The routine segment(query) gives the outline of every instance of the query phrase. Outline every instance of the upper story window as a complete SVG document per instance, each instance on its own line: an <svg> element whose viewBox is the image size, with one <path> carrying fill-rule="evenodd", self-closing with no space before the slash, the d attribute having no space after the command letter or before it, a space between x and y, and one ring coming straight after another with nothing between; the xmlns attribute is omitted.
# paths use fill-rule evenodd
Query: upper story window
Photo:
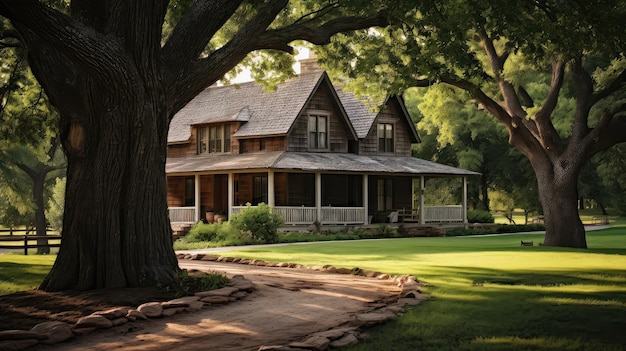
<svg viewBox="0 0 626 351"><path fill-rule="evenodd" d="M309 149L328 149L328 116L322 115L309 115L308 120L309 144Z"/></svg>
<svg viewBox="0 0 626 351"><path fill-rule="evenodd" d="M225 153L230 152L231 136L231 126L227 124L223 125L200 127L198 129L198 154L209 153Z"/></svg>
<svg viewBox="0 0 626 351"><path fill-rule="evenodd" d="M379 123L377 128L378 142L378 151L381 152L390 153L394 152L394 128L393 124L389 123Z"/></svg>

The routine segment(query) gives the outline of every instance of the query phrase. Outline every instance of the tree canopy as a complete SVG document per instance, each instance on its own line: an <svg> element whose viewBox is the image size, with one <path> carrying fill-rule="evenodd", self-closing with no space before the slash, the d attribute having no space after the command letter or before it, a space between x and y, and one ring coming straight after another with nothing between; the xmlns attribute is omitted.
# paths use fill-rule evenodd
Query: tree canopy
<svg viewBox="0 0 626 351"><path fill-rule="evenodd" d="M334 75L350 78L349 88L362 94L375 95L383 91L400 91L409 87L443 84L453 86L466 92L468 101L472 101L507 128L510 143L528 158L537 178L546 224L545 245L586 247L585 232L577 212L577 179L583 165L594 155L626 140L625 92L626 60L623 56L626 42L626 28L620 24L626 12L626 4L620 1L496 1L442 1L417 3L410 1L396 2L391 26L378 30L365 30L336 36L329 45L316 51L321 63L332 69Z"/></svg>

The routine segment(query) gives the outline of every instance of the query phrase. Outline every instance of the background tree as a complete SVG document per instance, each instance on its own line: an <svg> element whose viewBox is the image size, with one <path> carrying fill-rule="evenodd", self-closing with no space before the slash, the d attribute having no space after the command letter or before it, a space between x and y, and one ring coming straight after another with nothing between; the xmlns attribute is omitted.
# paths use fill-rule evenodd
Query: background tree
<svg viewBox="0 0 626 351"><path fill-rule="evenodd" d="M501 2L484 0L464 2L452 1L423 2L395 1L396 18L391 26L379 31L360 31L351 35L339 35L326 49L317 51L322 65L333 66L335 74L353 79L351 87L369 95L390 89L398 91L411 87L445 84L464 90L477 105L506 127L510 143L528 159L536 175L539 194L545 217L546 234L544 244L550 246L586 247L585 231L578 214L578 176L585 163L594 155L626 140L625 92L626 62L623 56L626 38L626 28L620 24L626 12L626 4L618 0L576 2L562 0ZM548 90L535 89L538 75L548 78Z"/></svg>
<svg viewBox="0 0 626 351"><path fill-rule="evenodd" d="M59 110L61 140L68 162L62 245L53 268L40 287L45 290L111 288L173 283L179 270L171 242L171 229L167 214L165 166L168 127L171 118L197 94L224 76L251 52L261 50L294 51L289 44L295 40L305 40L314 44L325 44L334 33L387 24L378 5L362 9L363 1L300 1L291 3L287 0L245 1L239 0L173 1L168 15L169 0L110 1L106 0L71 0L67 14L47 6L43 0L0 0L0 15L10 20L28 51L29 65L52 103Z"/></svg>

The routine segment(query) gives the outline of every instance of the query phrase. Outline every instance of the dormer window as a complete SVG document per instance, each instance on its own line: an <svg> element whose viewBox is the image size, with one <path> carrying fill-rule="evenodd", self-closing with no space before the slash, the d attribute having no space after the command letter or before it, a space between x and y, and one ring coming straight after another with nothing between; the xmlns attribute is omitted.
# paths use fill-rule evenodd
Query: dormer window
<svg viewBox="0 0 626 351"><path fill-rule="evenodd" d="M378 151L385 153L394 153L394 128L393 124L389 123L379 123L377 131L378 139Z"/></svg>
<svg viewBox="0 0 626 351"><path fill-rule="evenodd" d="M198 154L213 153L226 153L230 152L231 136L231 127L228 123L224 125L198 127L198 145L197 149Z"/></svg>
<svg viewBox="0 0 626 351"><path fill-rule="evenodd" d="M328 116L315 114L316 115L309 115L308 120L309 142L309 149L328 149Z"/></svg>

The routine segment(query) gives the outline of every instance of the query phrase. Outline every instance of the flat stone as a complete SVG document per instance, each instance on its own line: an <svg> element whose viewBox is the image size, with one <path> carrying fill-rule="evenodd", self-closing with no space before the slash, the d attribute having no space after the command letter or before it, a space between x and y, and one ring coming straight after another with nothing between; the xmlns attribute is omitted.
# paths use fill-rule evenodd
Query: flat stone
<svg viewBox="0 0 626 351"><path fill-rule="evenodd" d="M145 314L137 310L133 309L131 309L126 316L128 319L133 321L137 319L142 319L147 320L148 318Z"/></svg>
<svg viewBox="0 0 626 351"><path fill-rule="evenodd" d="M203 261L217 261L219 257L220 256L212 255L205 255L200 259Z"/></svg>
<svg viewBox="0 0 626 351"><path fill-rule="evenodd" d="M259 347L258 351L303 351L303 349L299 348L292 348L287 346L281 345L265 345L260 347Z"/></svg>
<svg viewBox="0 0 626 351"><path fill-rule="evenodd" d="M92 314L95 315L100 315L108 319L115 319L123 317L127 314L129 309L124 307L117 307L119 308L115 308L103 311L99 311Z"/></svg>
<svg viewBox="0 0 626 351"><path fill-rule="evenodd" d="M47 338L46 336L36 331L18 330L5 330L0 332L0 340L22 340L31 339L42 340Z"/></svg>
<svg viewBox="0 0 626 351"><path fill-rule="evenodd" d="M237 299L242 299L248 296L248 293L244 291L238 291L234 293L229 297Z"/></svg>
<svg viewBox="0 0 626 351"><path fill-rule="evenodd" d="M111 321L105 317L98 315L91 315L80 318L76 323L74 327L79 328L93 327L100 329L106 328L110 328L113 326Z"/></svg>
<svg viewBox="0 0 626 351"><path fill-rule="evenodd" d="M208 296L200 298L202 299L199 300L206 303L215 304L224 304L230 302L230 297L226 296Z"/></svg>
<svg viewBox="0 0 626 351"><path fill-rule="evenodd" d="M162 303L163 308L187 307L191 304L191 303L199 301L199 297L194 295L192 296L187 296L175 299L165 302Z"/></svg>
<svg viewBox="0 0 626 351"><path fill-rule="evenodd" d="M80 328L75 327L71 329L74 335L85 335L90 333L96 330L98 328L92 327L78 327Z"/></svg>
<svg viewBox="0 0 626 351"><path fill-rule="evenodd" d="M177 308L172 308L164 309L162 313L163 318L164 317L168 317L171 316L175 314L186 310L186 307L179 307Z"/></svg>
<svg viewBox="0 0 626 351"><path fill-rule="evenodd" d="M72 326L64 322L58 321L52 321L40 323L34 326L31 331L39 333L46 336L46 339L41 340L41 343L50 345L59 343L74 337L74 334L72 330Z"/></svg>
<svg viewBox="0 0 626 351"><path fill-rule="evenodd" d="M239 290L250 292L254 291L256 289L256 285L248 279L242 278L233 279L230 280L229 286L236 288Z"/></svg>
<svg viewBox="0 0 626 351"><path fill-rule="evenodd" d="M301 342L294 342L289 344L290 347L301 348L318 351L323 351L327 349L330 344L330 339L320 336L313 336Z"/></svg>
<svg viewBox="0 0 626 351"><path fill-rule="evenodd" d="M188 307L186 307L186 310L191 311L196 311L202 309L204 306L204 302L203 302L199 300L197 301L190 303Z"/></svg>
<svg viewBox="0 0 626 351"><path fill-rule="evenodd" d="M402 306L406 305L413 306L419 305L421 302L420 300L413 298L402 298L397 301L398 306L399 305Z"/></svg>
<svg viewBox="0 0 626 351"><path fill-rule="evenodd" d="M137 307L137 310L142 313L147 317L152 318L156 318L161 317L163 311L163 307L161 303L159 302L149 302L141 305Z"/></svg>
<svg viewBox="0 0 626 351"><path fill-rule="evenodd" d="M351 274L352 272L352 270L347 268L337 268L336 273L341 274Z"/></svg>
<svg viewBox="0 0 626 351"><path fill-rule="evenodd" d="M236 287L226 287L218 289L201 292L196 293L195 296L202 298L210 296L229 296L233 293L239 291L240 289Z"/></svg>
<svg viewBox="0 0 626 351"><path fill-rule="evenodd" d="M388 312L374 312L359 314L357 314L355 323L358 325L367 325L367 326L381 323L386 321L391 318L395 317L395 314L387 311Z"/></svg>
<svg viewBox="0 0 626 351"><path fill-rule="evenodd" d="M356 331L356 327L341 327L343 328L338 328L330 329L326 331L315 333L314 335L318 336L322 336L327 338L333 340L343 337L346 333L351 333L355 331Z"/></svg>
<svg viewBox="0 0 626 351"><path fill-rule="evenodd" d="M24 339L22 340L12 340L0 341L0 350L6 351L21 350L29 348L34 346L38 344L40 342L36 339Z"/></svg>
<svg viewBox="0 0 626 351"><path fill-rule="evenodd" d="M331 341L330 346L330 347L335 348L345 347L348 346L356 344L359 342L358 338L353 334L352 333L348 333L339 339Z"/></svg>
<svg viewBox="0 0 626 351"><path fill-rule="evenodd" d="M117 326L125 324L129 321L126 317L119 317L121 318L112 319L111 321L113 326Z"/></svg>

